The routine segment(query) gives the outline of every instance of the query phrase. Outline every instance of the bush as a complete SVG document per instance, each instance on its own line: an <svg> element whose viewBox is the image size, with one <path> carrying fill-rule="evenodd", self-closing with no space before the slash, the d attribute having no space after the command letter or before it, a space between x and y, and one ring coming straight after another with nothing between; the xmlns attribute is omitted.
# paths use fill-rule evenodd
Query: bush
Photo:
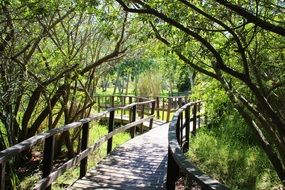
<svg viewBox="0 0 285 190"><path fill-rule="evenodd" d="M211 80L210 83L208 77L204 78L202 77L197 80L197 84L194 87L190 99L193 100L203 100L203 104L205 105L205 109L210 122L214 124L220 122L224 115L227 115L228 110L230 113L233 109L233 107L227 96L227 95L220 85L216 80Z"/></svg>
<svg viewBox="0 0 285 190"><path fill-rule="evenodd" d="M160 95L161 87L161 77L157 73L149 71L149 72L144 73L140 78L138 83L139 95L142 96L158 96Z"/></svg>

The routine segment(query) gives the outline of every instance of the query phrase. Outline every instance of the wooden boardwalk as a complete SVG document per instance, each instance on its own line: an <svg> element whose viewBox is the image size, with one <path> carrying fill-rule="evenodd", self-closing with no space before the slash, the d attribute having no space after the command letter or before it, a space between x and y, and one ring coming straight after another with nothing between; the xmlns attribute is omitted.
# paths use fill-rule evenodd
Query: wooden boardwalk
<svg viewBox="0 0 285 190"><path fill-rule="evenodd" d="M91 189L121 189L125 190L140 189L166 189L167 158L168 148L167 136L169 123L163 123L158 121L154 121L154 128L148 132L132 139L117 148L94 168L89 171L85 177L76 181L72 186L67 189L71 190L78 189L78 190Z"/></svg>

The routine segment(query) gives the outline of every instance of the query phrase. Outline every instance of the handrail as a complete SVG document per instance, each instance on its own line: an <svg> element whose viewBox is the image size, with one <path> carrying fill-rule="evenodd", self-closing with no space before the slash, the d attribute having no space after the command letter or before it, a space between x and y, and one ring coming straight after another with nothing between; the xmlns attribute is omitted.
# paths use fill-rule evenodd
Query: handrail
<svg viewBox="0 0 285 190"><path fill-rule="evenodd" d="M168 97L164 96L154 96L144 97L140 96L124 95L97 95L93 98L95 99L97 104L98 112L100 112L101 108L106 109L112 107L123 107L126 103L131 104L132 102L145 101L151 99L155 100L156 102L155 112L156 114L156 118L164 120L169 123L170 119L171 113L175 112L177 109L189 101L187 96L172 96Z"/></svg>
<svg viewBox="0 0 285 190"><path fill-rule="evenodd" d="M168 158L167 181L167 189L175 189L175 182L178 180L180 173L184 173L197 183L197 185L204 189L227 190L228 188L216 180L204 173L195 166L184 154L185 150L188 150L189 143L190 123L192 121L192 133L196 133L196 126L199 126L201 121L200 116L201 118L200 112L198 116L197 114L201 109L201 101L195 101L197 102L192 102L185 105L176 111L171 122L169 127L168 138L169 143L168 146ZM183 142L183 133L186 135L185 140L187 141ZM191 109L192 107L192 119L190 113ZM185 119L182 119L184 115ZM183 131L186 129L186 132Z"/></svg>
<svg viewBox="0 0 285 190"><path fill-rule="evenodd" d="M149 117L142 119L135 121L137 122L130 123L121 127L116 129L113 131L102 137L90 147L89 147L85 150L61 166L55 171L51 173L46 177L42 179L37 183L33 189L34 190L42 189L46 188L50 185L65 171L69 169L78 164L83 159L87 157L90 153L95 151L96 150L104 143L115 135L126 130L138 125L146 121L151 119L155 116L149 116Z"/></svg>
<svg viewBox="0 0 285 190"><path fill-rule="evenodd" d="M109 113L115 109L111 108L106 111L96 114L94 116L87 118L85 118L75 122L73 122L62 127L52 129L46 132L44 132L25 140L19 143L0 152L0 164L8 160L12 157L30 148L36 144L36 143L41 142L47 138L57 134L63 134L61 133L71 130L69 129L74 129L88 122L89 122L100 119L101 118L108 113Z"/></svg>
<svg viewBox="0 0 285 190"><path fill-rule="evenodd" d="M131 137L133 138L135 135L135 126L142 125L145 121L149 121L149 127L151 130L154 116L155 100L149 100L142 102L132 103L123 107L110 108L105 111L95 114L94 116L82 119L79 121L71 123L59 128L55 128L37 135L21 142L0 152L0 189L3 190L5 189L5 167L10 158L14 157L20 153L33 147L36 143L44 141L44 147L43 168L43 172L42 179L35 185L34 189L51 189L51 184L61 175L67 170L75 166L80 162L80 178L85 176L87 168L87 158L90 153L98 149L104 142L108 141L107 149L107 153L110 153L112 149L112 137L115 135L128 129L131 129ZM54 171L52 173L52 168L54 156L55 135L74 129L79 127L83 128L82 129L82 133L81 152L74 157L75 158L70 159ZM88 141L89 125L91 121L97 120L105 116L106 114L110 114L109 121L108 129L109 133L101 138L90 147L87 146ZM131 122L119 128L114 129L114 115L115 111L122 109L131 109ZM151 113L146 117L141 118L138 120L136 120L136 109L137 105L144 105L146 104L151 104Z"/></svg>

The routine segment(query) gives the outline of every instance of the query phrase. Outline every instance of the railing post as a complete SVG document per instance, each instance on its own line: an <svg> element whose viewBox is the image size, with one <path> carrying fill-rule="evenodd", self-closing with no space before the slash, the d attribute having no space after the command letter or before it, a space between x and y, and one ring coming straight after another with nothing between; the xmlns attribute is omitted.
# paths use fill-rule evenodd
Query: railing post
<svg viewBox="0 0 285 190"><path fill-rule="evenodd" d="M180 123L180 118L181 120L180 113L177 119L176 128L176 137L179 144L180 144L180 126L181 128Z"/></svg>
<svg viewBox="0 0 285 190"><path fill-rule="evenodd" d="M112 110L110 113L109 118L108 133L112 132L114 129L114 122L115 110ZM112 137L108 140L107 147L107 154L109 154L112 150L112 142L113 138Z"/></svg>
<svg viewBox="0 0 285 190"><path fill-rule="evenodd" d="M175 109L176 109L180 108L178 107L177 98L173 97L172 97L172 105L173 103L172 107Z"/></svg>
<svg viewBox="0 0 285 190"><path fill-rule="evenodd" d="M165 99L163 96L162 101L163 104L162 105L162 119L164 122L165 114Z"/></svg>
<svg viewBox="0 0 285 190"><path fill-rule="evenodd" d="M5 190L5 175L6 171L5 173L6 167L6 163L4 162L0 164L1 176L0 182L0 186L1 190Z"/></svg>
<svg viewBox="0 0 285 190"><path fill-rule="evenodd" d="M182 147L183 135L183 127L184 129L183 122L183 112L181 112L180 115L180 132L179 130L180 138L180 142L178 141L180 145L180 147Z"/></svg>
<svg viewBox="0 0 285 190"><path fill-rule="evenodd" d="M108 109L107 102L107 96L103 96L105 97L102 99L106 100L104 102L105 106L104 109ZM110 98L109 97L109 99L110 99Z"/></svg>
<svg viewBox="0 0 285 190"><path fill-rule="evenodd" d="M145 104L144 106L144 104L142 105L141 106L141 119L145 118L144 117ZM143 134L143 122L140 126L140 134Z"/></svg>
<svg viewBox="0 0 285 190"><path fill-rule="evenodd" d="M100 94L98 97L98 104L97 102L98 106L98 113L100 113L100 105L101 107L100 102Z"/></svg>
<svg viewBox="0 0 285 190"><path fill-rule="evenodd" d="M160 119L160 114L159 105L159 101L160 101L159 97L156 97L156 107L157 111L156 109L157 115L157 119Z"/></svg>
<svg viewBox="0 0 285 190"><path fill-rule="evenodd" d="M130 108L129 115L129 122L133 121L132 120L132 113ZM132 98L133 97L129 96L129 104L133 103L132 102Z"/></svg>
<svg viewBox="0 0 285 190"><path fill-rule="evenodd" d="M178 103L179 107L182 107L182 97L179 97L178 99Z"/></svg>
<svg viewBox="0 0 285 190"><path fill-rule="evenodd" d="M171 107L172 101L172 97L169 97L168 100L167 114L167 118L166 121L169 122L170 118Z"/></svg>
<svg viewBox="0 0 285 190"><path fill-rule="evenodd" d="M199 113L198 118L198 128L200 128L201 124L201 102L199 102L198 105L198 115Z"/></svg>
<svg viewBox="0 0 285 190"><path fill-rule="evenodd" d="M54 135L53 135L45 139L44 147L43 164L42 174L42 178L45 178L51 173L53 165L54 153L55 138ZM50 190L51 189L51 185L47 187L46 190Z"/></svg>
<svg viewBox="0 0 285 190"><path fill-rule="evenodd" d="M196 134L197 122L197 104L194 104L193 109L193 127L192 134L195 135Z"/></svg>
<svg viewBox="0 0 285 190"><path fill-rule="evenodd" d="M166 181L167 190L175 190L175 183L178 179L179 175L179 167L176 163L171 152L170 147L168 147L168 155L167 172L167 183Z"/></svg>
<svg viewBox="0 0 285 190"><path fill-rule="evenodd" d="M87 122L83 124L82 131L81 149L81 152L85 150L87 148L88 144L89 128L89 122ZM85 158L81 160L80 165L80 175L79 177L81 178L85 176L87 171L87 161L88 157L85 157Z"/></svg>
<svg viewBox="0 0 285 190"><path fill-rule="evenodd" d="M187 106L185 112L185 123L186 133L185 131L186 135L186 142L183 148L183 151L186 152L189 150L189 143L190 127L190 108L191 107Z"/></svg>
<svg viewBox="0 0 285 190"><path fill-rule="evenodd" d="M120 96L120 106L123 107L124 105L124 96ZM124 113L124 110L122 109L120 110L121 114L121 119ZM119 111L118 110L118 112L119 112ZM122 124L122 121L121 122Z"/></svg>
<svg viewBox="0 0 285 190"><path fill-rule="evenodd" d="M151 115L154 115L155 111L155 101L154 101L150 104L152 104L151 111ZM154 118L150 119L149 125L149 129L152 129L153 125L153 119Z"/></svg>
<svg viewBox="0 0 285 190"><path fill-rule="evenodd" d="M126 104L126 96L123 96L123 106L127 105ZM126 114L125 108L123 111L123 114Z"/></svg>
<svg viewBox="0 0 285 190"><path fill-rule="evenodd" d="M136 105L134 105L131 110L132 114L130 115L132 115L131 122L135 122L136 118ZM131 138L134 138L136 133L136 126L135 126L131 128L130 131Z"/></svg>
<svg viewBox="0 0 285 190"><path fill-rule="evenodd" d="M112 96L111 95L110 100L111 107L114 107L114 96Z"/></svg>

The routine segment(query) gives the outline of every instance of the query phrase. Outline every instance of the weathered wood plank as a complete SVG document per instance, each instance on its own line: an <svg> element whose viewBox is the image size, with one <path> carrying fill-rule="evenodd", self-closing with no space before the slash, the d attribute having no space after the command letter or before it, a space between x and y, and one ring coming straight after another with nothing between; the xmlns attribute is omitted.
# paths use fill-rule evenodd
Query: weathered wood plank
<svg viewBox="0 0 285 190"><path fill-rule="evenodd" d="M164 124L154 121L155 128L144 134L136 137L116 149L105 159L99 163L97 167L89 171L85 177L75 182L72 186L68 188L69 190L78 189L142 189L165 189L166 177L167 157L168 145L167 138L168 124Z"/></svg>

